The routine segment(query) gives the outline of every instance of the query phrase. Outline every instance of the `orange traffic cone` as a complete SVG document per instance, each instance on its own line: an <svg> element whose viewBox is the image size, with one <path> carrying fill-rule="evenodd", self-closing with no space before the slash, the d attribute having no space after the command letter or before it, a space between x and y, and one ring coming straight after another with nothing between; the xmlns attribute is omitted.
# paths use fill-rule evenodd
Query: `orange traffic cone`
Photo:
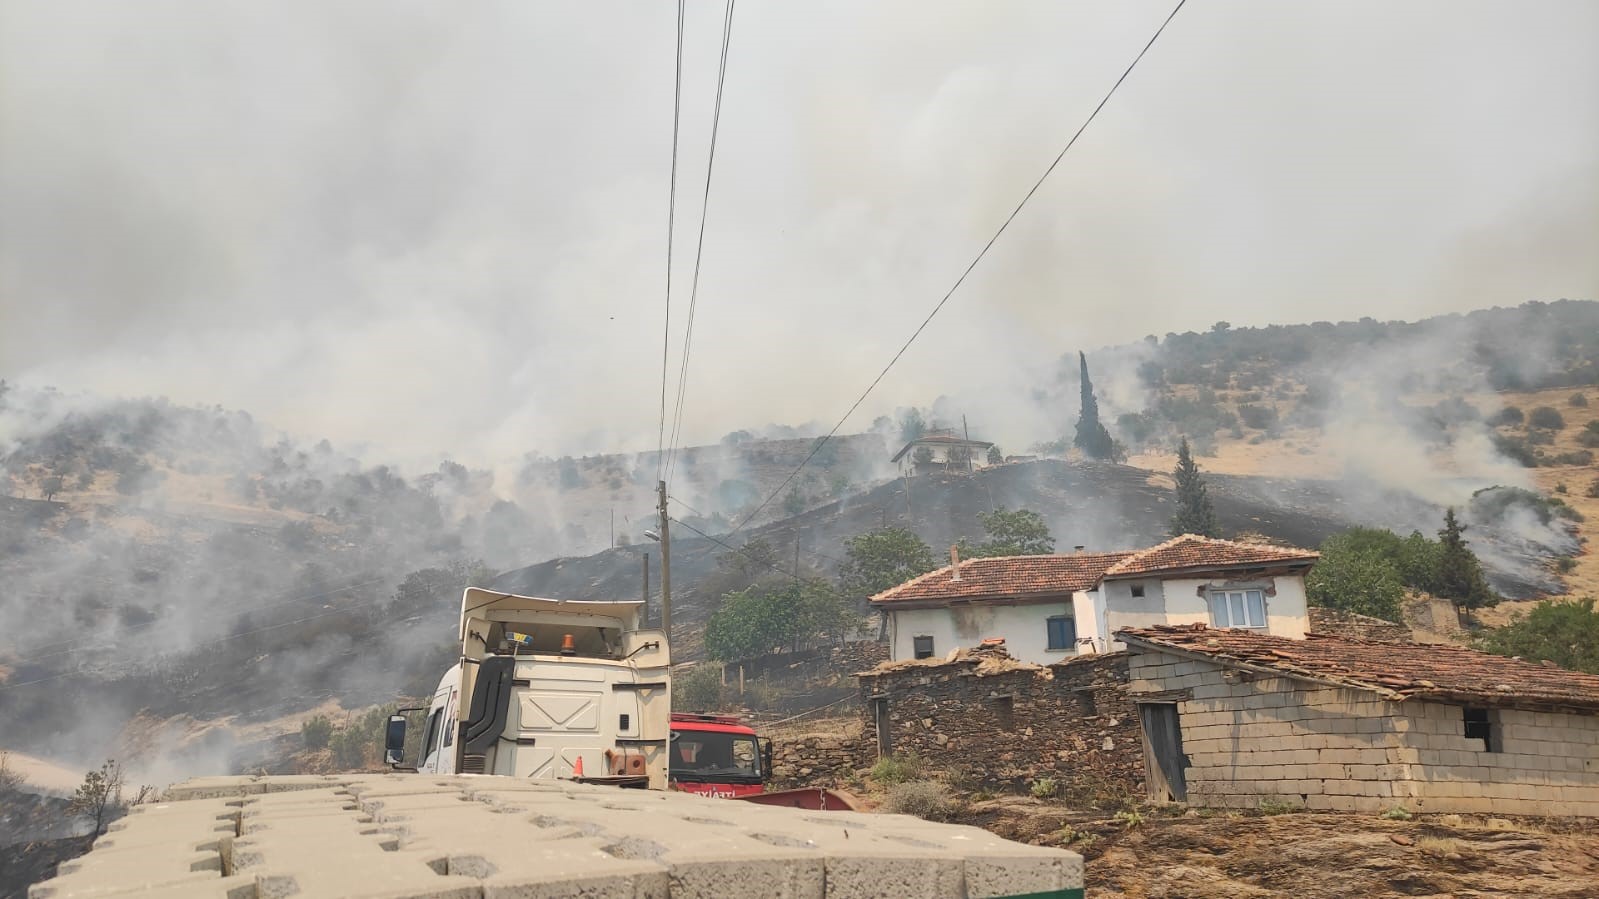
<svg viewBox="0 0 1599 899"><path fill-rule="evenodd" d="M583 760L580 755L574 763L573 772L574 779L584 777Z"/></svg>

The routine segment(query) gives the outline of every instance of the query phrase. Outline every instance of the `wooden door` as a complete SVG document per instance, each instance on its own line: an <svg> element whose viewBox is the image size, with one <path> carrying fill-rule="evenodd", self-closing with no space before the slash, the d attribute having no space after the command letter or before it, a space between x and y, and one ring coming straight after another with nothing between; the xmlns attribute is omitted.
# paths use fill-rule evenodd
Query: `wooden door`
<svg viewBox="0 0 1599 899"><path fill-rule="evenodd" d="M1183 752L1179 717L1176 703L1142 703L1138 706L1143 734L1146 768L1146 780L1150 797L1158 801L1186 801L1185 770L1189 762Z"/></svg>

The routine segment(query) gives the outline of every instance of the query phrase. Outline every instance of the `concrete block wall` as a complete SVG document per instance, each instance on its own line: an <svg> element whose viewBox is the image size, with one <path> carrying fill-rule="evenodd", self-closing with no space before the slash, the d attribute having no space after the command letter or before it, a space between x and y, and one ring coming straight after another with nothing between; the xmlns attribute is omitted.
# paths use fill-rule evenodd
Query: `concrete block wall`
<svg viewBox="0 0 1599 899"><path fill-rule="evenodd" d="M1418 763L1412 766L1418 808L1439 811L1599 817L1599 715L1507 709L1488 709L1498 751L1489 751L1482 738L1465 738L1463 707L1446 703L1407 703L1407 744L1414 748Z"/></svg>
<svg viewBox="0 0 1599 899"><path fill-rule="evenodd" d="M1401 805L1412 811L1599 816L1599 716L1500 710L1491 712L1502 735L1501 752L1485 752L1482 739L1465 739L1462 707L1440 703L1384 700L1369 691L1317 686L1284 678L1261 676L1171 654L1140 651L1130 661L1128 690L1134 694L1187 689L1192 697L1178 702L1184 749L1192 764L1187 771L1188 799L1195 805L1253 808L1265 801L1284 801L1315 809L1373 812Z"/></svg>
<svg viewBox="0 0 1599 899"><path fill-rule="evenodd" d="M1177 703L1184 750L1192 763L1185 775L1191 804L1254 809L1264 802L1285 802L1313 809L1376 811L1409 802L1410 760L1394 721L1394 703L1379 700L1367 691L1308 687L1302 683L1272 676L1248 680L1221 666L1164 653L1135 653L1130 668L1129 691L1134 694L1186 689L1193 698Z"/></svg>
<svg viewBox="0 0 1599 899"><path fill-rule="evenodd" d="M1015 788L1047 775L1068 789L1083 787L1136 794L1142 789L1143 764L1139 725L1125 690L1127 654L1081 657L1046 668L1023 666L979 676L973 664L960 663L892 669L861 676L862 741L871 747L871 761L875 761L876 734L870 696L887 696L893 755L916 754L932 771L957 772L984 783Z"/></svg>

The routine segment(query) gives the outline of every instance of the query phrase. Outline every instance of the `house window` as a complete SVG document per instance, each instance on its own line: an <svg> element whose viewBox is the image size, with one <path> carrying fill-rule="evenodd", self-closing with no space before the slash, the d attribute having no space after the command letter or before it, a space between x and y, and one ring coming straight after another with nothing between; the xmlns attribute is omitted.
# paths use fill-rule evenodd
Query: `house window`
<svg viewBox="0 0 1599 899"><path fill-rule="evenodd" d="M1264 596L1261 590L1243 590L1239 591L1218 591L1210 594L1211 625L1218 628L1235 628L1266 629L1266 621Z"/></svg>
<svg viewBox="0 0 1599 899"><path fill-rule="evenodd" d="M1048 618L1046 622L1049 650L1064 650L1071 649L1075 643L1076 635L1074 618L1062 616Z"/></svg>
<svg viewBox="0 0 1599 899"><path fill-rule="evenodd" d="M1483 739L1483 751L1492 752L1501 752L1500 729L1497 725L1496 716L1492 711L1482 708L1467 707L1463 709L1464 735L1467 739Z"/></svg>
<svg viewBox="0 0 1599 899"><path fill-rule="evenodd" d="M934 647L933 636L916 636L913 639L914 659L924 659L932 657L934 652Z"/></svg>
<svg viewBox="0 0 1599 899"><path fill-rule="evenodd" d="M1145 595L1145 586L1141 583L1136 583L1130 586L1131 596L1135 598L1143 598Z"/></svg>

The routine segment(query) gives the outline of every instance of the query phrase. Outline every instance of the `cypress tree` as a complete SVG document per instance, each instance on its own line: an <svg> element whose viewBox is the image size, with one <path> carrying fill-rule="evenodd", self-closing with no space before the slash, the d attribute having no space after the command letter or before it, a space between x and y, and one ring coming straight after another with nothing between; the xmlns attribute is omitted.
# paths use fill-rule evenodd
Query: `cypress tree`
<svg viewBox="0 0 1599 899"><path fill-rule="evenodd" d="M1082 450L1089 457L1095 459L1111 459L1115 454L1115 446L1107 430L1100 421L1097 402L1086 362L1086 356L1080 351L1081 412L1076 427L1074 445Z"/></svg>
<svg viewBox="0 0 1599 899"><path fill-rule="evenodd" d="M1436 575L1437 594L1452 601L1468 610L1497 604L1498 597L1487 584L1480 562L1463 537L1466 527L1458 522L1454 509L1450 507L1446 511L1444 526L1438 533L1440 541Z"/></svg>
<svg viewBox="0 0 1599 899"><path fill-rule="evenodd" d="M1219 526L1199 468L1193 459L1188 441L1185 436L1180 443L1177 464L1173 471L1176 488L1177 510L1171 521L1171 535L1194 534L1209 537L1219 537Z"/></svg>

